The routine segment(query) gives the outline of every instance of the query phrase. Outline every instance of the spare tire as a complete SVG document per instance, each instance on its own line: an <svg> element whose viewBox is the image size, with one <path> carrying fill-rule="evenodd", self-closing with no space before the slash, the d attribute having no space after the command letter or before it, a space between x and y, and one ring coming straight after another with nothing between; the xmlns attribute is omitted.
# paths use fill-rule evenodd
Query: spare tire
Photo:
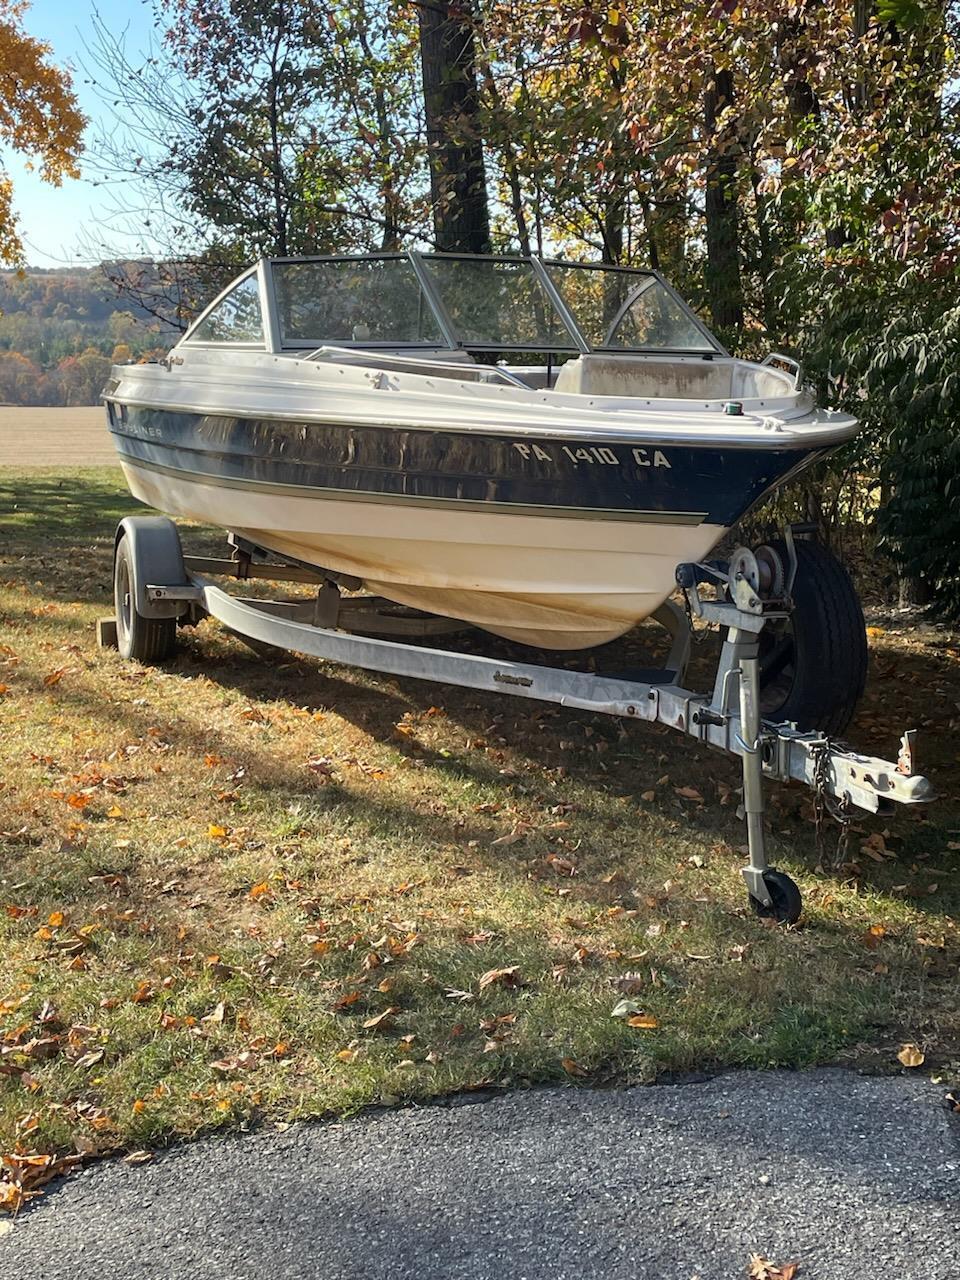
<svg viewBox="0 0 960 1280"><path fill-rule="evenodd" d="M868 656L864 615L849 573L832 553L817 542L796 541L797 570L792 591L794 608L788 619L768 622L760 634L760 673L761 715L770 722L791 721L804 731L819 730L831 735L842 734L851 723L865 686ZM781 540L770 544L788 564L787 545Z"/></svg>

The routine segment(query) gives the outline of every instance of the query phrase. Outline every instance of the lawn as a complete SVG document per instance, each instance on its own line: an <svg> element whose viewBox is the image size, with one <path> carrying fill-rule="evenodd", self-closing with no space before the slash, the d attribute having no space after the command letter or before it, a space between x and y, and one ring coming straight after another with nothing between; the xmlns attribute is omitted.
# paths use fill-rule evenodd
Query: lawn
<svg viewBox="0 0 960 1280"><path fill-rule="evenodd" d="M841 868L817 851L808 791L770 786L773 854L804 889L806 913L798 928L776 927L751 915L740 876L744 835L736 816L737 764L666 731L284 656L266 663L209 620L188 633L168 668L141 668L95 646L95 618L111 612L111 552L116 519L135 508L115 470L0 472L0 1152L8 1152L6 1204L14 1208L33 1153L135 1152L197 1133L532 1082L648 1082L667 1072L841 1062L902 1071L896 1054L909 1042L928 1069L953 1083L960 1061L957 991L960 809L949 793L932 809L858 824ZM872 683L851 740L890 755L901 727L922 724L923 766L945 792L956 778L960 652L947 634L872 626ZM197 529L192 545L215 548L215 535ZM623 999L632 1017L611 1016Z"/></svg>

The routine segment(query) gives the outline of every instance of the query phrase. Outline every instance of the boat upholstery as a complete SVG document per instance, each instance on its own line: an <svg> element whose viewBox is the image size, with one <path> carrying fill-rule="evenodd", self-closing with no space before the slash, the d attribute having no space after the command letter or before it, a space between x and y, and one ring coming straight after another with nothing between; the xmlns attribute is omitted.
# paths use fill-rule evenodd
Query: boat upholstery
<svg viewBox="0 0 960 1280"><path fill-rule="evenodd" d="M793 389L779 371L737 361L693 358L657 358L629 355L584 354L565 363L558 373L554 389L562 393L600 396L706 400L787 395Z"/></svg>

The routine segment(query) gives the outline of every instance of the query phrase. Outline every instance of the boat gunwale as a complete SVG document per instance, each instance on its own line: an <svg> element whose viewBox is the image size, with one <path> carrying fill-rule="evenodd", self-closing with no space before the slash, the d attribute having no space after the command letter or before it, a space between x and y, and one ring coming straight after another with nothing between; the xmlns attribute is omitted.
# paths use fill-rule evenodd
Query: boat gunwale
<svg viewBox="0 0 960 1280"><path fill-rule="evenodd" d="M103 402L151 410L198 414L203 416L296 422L319 427L326 425L365 427L370 426L401 430L470 435L481 432L510 439L517 436L563 441L572 439L611 444L626 443L634 439L643 444L665 444L691 447L810 452L844 443L855 435L860 424L856 418L844 415L840 423L816 422L801 426L796 421L775 419L772 426L746 415L738 420L744 424L736 435L696 423L685 431L675 426L662 427L630 421L619 426L582 423L537 425L526 422L444 421L440 423L420 423L372 414L349 414L315 410L297 411L273 408L259 412L171 400L161 402L120 394L118 388L102 394ZM725 414L717 412L715 417L729 420ZM574 411L571 405L555 407ZM143 366L114 366L129 369Z"/></svg>

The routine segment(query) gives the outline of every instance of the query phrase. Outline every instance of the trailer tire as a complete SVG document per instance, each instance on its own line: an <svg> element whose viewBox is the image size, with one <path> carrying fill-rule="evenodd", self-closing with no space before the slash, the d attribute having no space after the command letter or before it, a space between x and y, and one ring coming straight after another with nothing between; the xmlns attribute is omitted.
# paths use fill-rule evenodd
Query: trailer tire
<svg viewBox="0 0 960 1280"><path fill-rule="evenodd" d="M175 648L177 624L176 617L146 617L137 610L136 587L136 569L130 538L121 534L115 549L114 570L114 587L118 651L124 659L134 659L149 665L160 663L169 657Z"/></svg>
<svg viewBox="0 0 960 1280"><path fill-rule="evenodd" d="M770 722L793 722L803 731L819 730L831 735L841 735L851 723L864 690L868 657L863 611L848 571L830 551L816 542L796 541L797 569L792 591L794 607L789 619L782 623L769 622L760 635L761 715ZM778 542L771 544L787 563L787 544Z"/></svg>

